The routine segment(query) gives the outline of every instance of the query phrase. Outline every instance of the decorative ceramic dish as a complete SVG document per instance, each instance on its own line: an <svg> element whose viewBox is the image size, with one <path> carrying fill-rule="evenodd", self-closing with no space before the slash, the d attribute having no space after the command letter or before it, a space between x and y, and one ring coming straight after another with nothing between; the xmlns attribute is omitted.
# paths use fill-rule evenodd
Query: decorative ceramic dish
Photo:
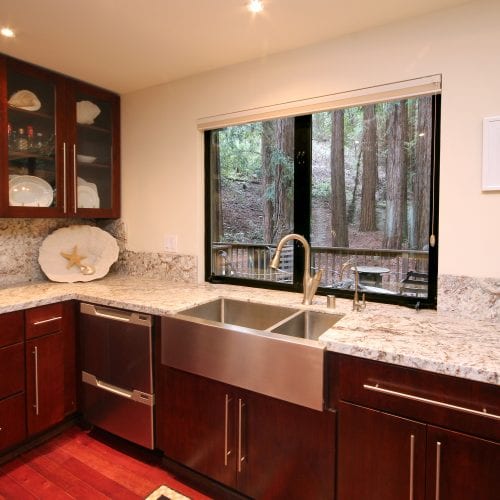
<svg viewBox="0 0 500 500"><path fill-rule="evenodd" d="M54 194L51 185L43 179L39 177L27 175L13 175L9 177L9 202L10 206L43 207L49 207L52 203Z"/></svg>
<svg viewBox="0 0 500 500"><path fill-rule="evenodd" d="M59 229L47 236L40 247L38 260L43 271L50 280L58 282L66 282L89 281L104 277L109 271L110 266L118 259L119 249L116 240L108 233L94 226L82 225L73 225L68 227Z"/></svg>
<svg viewBox="0 0 500 500"><path fill-rule="evenodd" d="M96 159L96 157L87 155L77 154L77 161L83 163L93 163Z"/></svg>

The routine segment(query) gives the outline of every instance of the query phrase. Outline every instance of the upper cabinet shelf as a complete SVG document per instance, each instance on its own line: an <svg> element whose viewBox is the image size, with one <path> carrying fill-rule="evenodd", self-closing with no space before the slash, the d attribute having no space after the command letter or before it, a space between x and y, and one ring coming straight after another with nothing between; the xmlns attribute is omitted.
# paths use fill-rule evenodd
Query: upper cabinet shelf
<svg viewBox="0 0 500 500"><path fill-rule="evenodd" d="M0 55L0 184L0 217L68 217L115 218L120 216L120 101L116 94L14 59Z"/></svg>

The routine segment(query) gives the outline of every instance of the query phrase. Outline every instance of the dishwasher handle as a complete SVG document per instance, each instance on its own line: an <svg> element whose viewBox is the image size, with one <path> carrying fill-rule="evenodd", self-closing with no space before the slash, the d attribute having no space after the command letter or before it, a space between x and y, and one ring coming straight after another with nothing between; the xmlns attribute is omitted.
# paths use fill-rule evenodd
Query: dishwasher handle
<svg viewBox="0 0 500 500"><path fill-rule="evenodd" d="M80 303L80 313L89 315L132 324L150 327L152 326L152 317L149 315L135 312L116 309L85 303Z"/></svg>
<svg viewBox="0 0 500 500"><path fill-rule="evenodd" d="M82 382L83 382L89 385L124 398L144 404L148 406L154 406L154 395L146 393L136 390L130 391L105 382L99 379L94 375L84 371L82 371Z"/></svg>

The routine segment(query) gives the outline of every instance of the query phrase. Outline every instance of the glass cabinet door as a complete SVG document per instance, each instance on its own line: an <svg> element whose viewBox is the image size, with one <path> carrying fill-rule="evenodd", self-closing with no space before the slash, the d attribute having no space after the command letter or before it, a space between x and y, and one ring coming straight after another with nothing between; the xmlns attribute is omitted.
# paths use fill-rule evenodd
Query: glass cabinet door
<svg viewBox="0 0 500 500"><path fill-rule="evenodd" d="M7 125L8 198L4 202L7 213L33 215L50 215L55 212L64 211L64 199L65 195L63 174L58 167L60 158L56 140L58 124L56 120L56 112L61 94L57 79L52 79L43 72L24 70L22 65L15 64L12 66L8 65L6 75Z"/></svg>
<svg viewBox="0 0 500 500"><path fill-rule="evenodd" d="M74 190L76 186L74 201L77 213L84 214L89 210L111 216L118 203L117 174L115 166L118 160L117 135L117 106L115 96L84 89L77 89L75 93L76 121L76 141L74 151L75 178Z"/></svg>

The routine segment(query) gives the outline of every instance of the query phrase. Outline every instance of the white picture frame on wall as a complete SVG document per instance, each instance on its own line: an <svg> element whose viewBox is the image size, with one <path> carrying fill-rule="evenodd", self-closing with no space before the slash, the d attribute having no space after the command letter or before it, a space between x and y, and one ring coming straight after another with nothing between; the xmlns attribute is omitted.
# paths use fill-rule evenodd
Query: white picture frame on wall
<svg viewBox="0 0 500 500"><path fill-rule="evenodd" d="M500 191L500 116L487 117L483 119L483 153L482 176L482 191Z"/></svg>

